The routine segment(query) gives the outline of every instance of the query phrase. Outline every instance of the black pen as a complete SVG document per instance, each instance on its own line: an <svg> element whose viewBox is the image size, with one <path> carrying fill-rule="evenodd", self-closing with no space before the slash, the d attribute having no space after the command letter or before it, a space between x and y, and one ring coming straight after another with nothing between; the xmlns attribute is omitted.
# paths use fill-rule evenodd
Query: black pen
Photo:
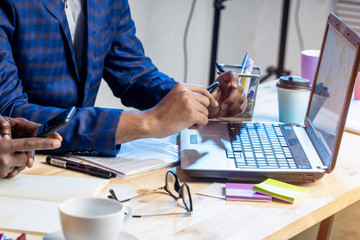
<svg viewBox="0 0 360 240"><path fill-rule="evenodd" d="M72 161L55 156L47 156L46 159L46 163L51 165L60 167L80 172L89 174L98 177L110 179L110 178L114 178L118 175L116 173L103 169L96 167Z"/></svg>
<svg viewBox="0 0 360 240"><path fill-rule="evenodd" d="M212 94L214 92L218 89L220 84L219 83L217 80L216 82L215 82L209 86L208 85L207 91L208 91ZM215 63L216 67L220 73L224 73L226 70L219 64L218 63L216 60Z"/></svg>
<svg viewBox="0 0 360 240"><path fill-rule="evenodd" d="M219 85L220 85L218 81L214 82L214 83L207 87L207 91L211 92L209 93L211 94L216 91L219 87Z"/></svg>

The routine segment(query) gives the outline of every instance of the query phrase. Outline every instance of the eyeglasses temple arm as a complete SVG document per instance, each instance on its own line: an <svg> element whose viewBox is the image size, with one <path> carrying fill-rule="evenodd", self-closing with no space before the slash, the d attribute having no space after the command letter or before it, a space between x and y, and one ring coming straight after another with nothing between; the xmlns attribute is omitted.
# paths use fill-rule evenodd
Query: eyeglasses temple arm
<svg viewBox="0 0 360 240"><path fill-rule="evenodd" d="M161 216L176 215L191 215L191 212L186 212L184 213L173 213L157 214L141 215L132 215L133 218L151 217Z"/></svg>
<svg viewBox="0 0 360 240"><path fill-rule="evenodd" d="M113 189L110 189L109 191L113 199L117 200L118 201L119 201Z"/></svg>
<svg viewBox="0 0 360 240"><path fill-rule="evenodd" d="M161 187L154 189L144 193L137 195L134 196L126 199L120 200L119 201L117 197L116 196L115 191L114 193L113 189L111 189L109 190L111 194L114 199L120 202L126 202L131 200L134 199L141 197L149 193L151 193L158 190L163 189L164 189L164 187Z"/></svg>

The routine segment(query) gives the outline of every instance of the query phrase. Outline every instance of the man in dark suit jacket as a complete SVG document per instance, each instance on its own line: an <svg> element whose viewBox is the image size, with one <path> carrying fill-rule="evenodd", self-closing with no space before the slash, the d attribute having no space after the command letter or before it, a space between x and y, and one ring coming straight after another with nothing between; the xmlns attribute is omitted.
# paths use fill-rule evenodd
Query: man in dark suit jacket
<svg viewBox="0 0 360 240"><path fill-rule="evenodd" d="M246 106L246 99L242 87L237 85L237 76L230 72L226 72L219 77L220 89L211 96L204 87L181 84L159 71L144 53L142 45L135 35L135 25L131 18L128 0L7 0L1 0L0 15L0 114L15 117L23 117L36 122L44 122L70 106L77 106L77 112L69 124L58 132L64 137L62 147L54 151L60 153L70 152L76 154L114 156L121 143L141 138L168 136L188 127L201 127L207 124L208 117L231 116L243 111ZM115 109L98 108L93 106L102 78L107 82L115 96L119 97L124 105L134 107L144 111L132 112Z"/></svg>

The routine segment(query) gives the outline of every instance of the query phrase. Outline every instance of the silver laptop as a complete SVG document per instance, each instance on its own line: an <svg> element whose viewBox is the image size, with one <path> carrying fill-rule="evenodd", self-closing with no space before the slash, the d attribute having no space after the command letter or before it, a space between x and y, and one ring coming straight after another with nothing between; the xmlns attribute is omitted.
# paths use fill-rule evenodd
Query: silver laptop
<svg viewBox="0 0 360 240"><path fill-rule="evenodd" d="M259 181L269 177L288 182L313 182L323 177L325 173L329 173L334 169L342 136L355 81L359 68L359 51L360 37L335 15L331 13L328 19L323 40L317 71L311 93L306 115L303 126L297 126L280 123L234 122L213 121L200 130L184 130L180 133L181 145L181 168L190 175L198 177L217 178L224 178L236 181Z"/></svg>

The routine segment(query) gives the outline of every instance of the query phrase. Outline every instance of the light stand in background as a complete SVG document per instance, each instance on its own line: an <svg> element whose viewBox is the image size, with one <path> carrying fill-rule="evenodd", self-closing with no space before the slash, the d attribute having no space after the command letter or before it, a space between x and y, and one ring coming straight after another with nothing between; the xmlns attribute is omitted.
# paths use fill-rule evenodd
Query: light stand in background
<svg viewBox="0 0 360 240"><path fill-rule="evenodd" d="M272 66L267 68L267 75L260 79L260 83L264 81L272 75L274 74L278 77L286 75L290 75L291 73L290 71L284 70L284 65L286 45L287 29L288 22L289 16L290 0L283 0L283 7L281 27L280 39L278 60L278 64L277 68ZM222 4L227 0L214 0L214 6L215 10L214 15L213 31L212 40L212 46L210 64L209 85L214 82L215 76L215 63L217 55L218 40L220 20L220 16L221 10L226 7Z"/></svg>
<svg viewBox="0 0 360 240"><path fill-rule="evenodd" d="M212 45L210 63L210 64L209 85L212 84L215 78L215 63L217 56L218 37L219 33L220 17L221 10L225 8L226 7L222 4L227 0L214 0L214 6L215 10L214 15L213 30L212 41Z"/></svg>
<svg viewBox="0 0 360 240"><path fill-rule="evenodd" d="M289 14L290 0L284 0L283 3L283 7L282 18L281 27L280 42L279 49L278 62L278 66L277 68L272 66L268 67L267 70L267 75L260 79L260 83L264 81L272 75L274 74L279 78L280 76L289 75L291 74L291 72L284 69L285 52L286 46L287 29Z"/></svg>

